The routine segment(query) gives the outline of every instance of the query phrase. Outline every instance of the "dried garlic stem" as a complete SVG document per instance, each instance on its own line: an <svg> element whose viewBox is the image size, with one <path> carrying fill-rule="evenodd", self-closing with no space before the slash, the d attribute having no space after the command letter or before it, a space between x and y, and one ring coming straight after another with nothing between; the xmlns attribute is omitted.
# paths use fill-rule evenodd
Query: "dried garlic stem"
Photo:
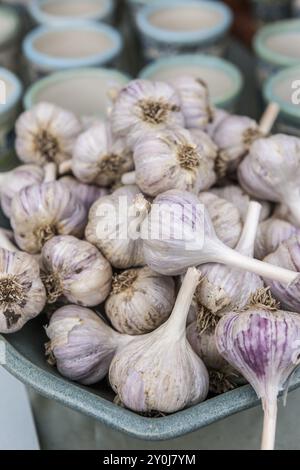
<svg viewBox="0 0 300 470"><path fill-rule="evenodd" d="M251 201L249 205L244 225L241 237L235 249L240 253L253 257L254 253L255 241L258 227L260 219L260 215L262 207L258 202Z"/></svg>
<svg viewBox="0 0 300 470"><path fill-rule="evenodd" d="M59 175L63 175L71 172L72 168L72 159L65 161L60 164L58 169Z"/></svg>
<svg viewBox="0 0 300 470"><path fill-rule="evenodd" d="M274 450L275 442L276 429L277 415L277 399L273 400L263 400L264 417L263 428L261 450Z"/></svg>
<svg viewBox="0 0 300 470"><path fill-rule="evenodd" d="M45 165L44 170L44 183L48 183L52 182L56 180L57 172L56 164L54 163L49 163Z"/></svg>
<svg viewBox="0 0 300 470"><path fill-rule="evenodd" d="M269 134L278 116L280 109L278 104L273 102L271 102L267 107L259 123L259 129L261 133L265 136Z"/></svg>
<svg viewBox="0 0 300 470"><path fill-rule="evenodd" d="M121 180L122 184L127 185L131 185L136 183L136 175L135 171L131 171L133 172L128 172L123 174L121 178Z"/></svg>

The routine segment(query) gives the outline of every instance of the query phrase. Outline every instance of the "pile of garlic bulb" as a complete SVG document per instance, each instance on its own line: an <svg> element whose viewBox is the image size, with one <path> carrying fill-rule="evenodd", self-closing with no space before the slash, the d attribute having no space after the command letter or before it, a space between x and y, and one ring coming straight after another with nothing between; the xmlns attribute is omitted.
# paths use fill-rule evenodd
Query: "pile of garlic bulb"
<svg viewBox="0 0 300 470"><path fill-rule="evenodd" d="M0 333L8 334L20 330L24 324L43 311L48 314L46 355L65 378L90 386L108 375L112 389L122 405L139 413L172 413L203 401L209 393L220 393L244 383L242 365L223 352L225 341L216 340L215 331L220 331L228 315L246 310L252 297L270 299L263 294L267 288L286 310L287 322L290 310L300 313L299 277L300 263L300 138L283 135L268 136L272 122L267 122L266 115L259 124L245 116L232 115L212 107L205 82L191 77L182 77L169 83L134 79L116 95L108 120L96 120L87 128L71 113L49 103L41 103L21 115L16 124L16 151L23 164L11 172L0 174L0 199L2 210L10 220L12 233L0 231Z"/></svg>

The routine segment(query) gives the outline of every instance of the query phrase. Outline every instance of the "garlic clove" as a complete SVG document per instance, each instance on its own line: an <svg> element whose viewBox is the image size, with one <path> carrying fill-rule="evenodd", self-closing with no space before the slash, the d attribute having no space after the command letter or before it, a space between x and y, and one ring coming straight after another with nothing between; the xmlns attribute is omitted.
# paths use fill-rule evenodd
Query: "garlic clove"
<svg viewBox="0 0 300 470"><path fill-rule="evenodd" d="M43 102L38 104L31 109L22 113L16 123L16 151L19 158L26 163L34 163L38 165L44 165L45 163L53 161L58 164L70 158L72 154L75 140L81 131L81 124L74 114L59 107L52 104Z"/></svg>
<svg viewBox="0 0 300 470"><path fill-rule="evenodd" d="M119 332L134 335L138 335L147 333L159 327L169 317L175 302L175 285L173 279L169 277L162 276L152 271L147 267L142 268L130 269L114 276L112 290L105 304L105 311L114 328Z"/></svg>
<svg viewBox="0 0 300 470"><path fill-rule="evenodd" d="M79 240L72 236L57 236L46 242L43 247L41 255L41 263L42 279L46 288L47 294L47 301L52 304L63 296L69 303L85 306L95 306L103 302L109 294L111 286L112 274L111 266L108 262L94 246L85 241Z"/></svg>
<svg viewBox="0 0 300 470"><path fill-rule="evenodd" d="M46 347L46 352L49 357L49 362L55 363L59 372L65 377L71 380L77 381L85 385L90 385L98 382L106 376L112 359L117 350L129 342L132 338L125 335L121 335L117 333L112 329L95 313L89 309L73 305L70 305L59 309L52 315L49 325L45 330L50 340Z"/></svg>
<svg viewBox="0 0 300 470"><path fill-rule="evenodd" d="M134 149L135 175L135 180L142 192L150 196L155 196L170 189L188 190L196 193L209 188L215 183L216 179L214 168L214 162L216 155L215 147L207 135L203 140L203 133L199 131L194 132L182 129L175 129L173 130L166 130L159 133L153 133L147 134L136 144Z"/></svg>
<svg viewBox="0 0 300 470"><path fill-rule="evenodd" d="M78 181L72 176L63 176L59 181L65 185L71 192L73 194L83 203L87 210L89 210L93 203L100 198L108 194L108 189L100 187L95 185L85 184Z"/></svg>
<svg viewBox="0 0 300 470"><path fill-rule="evenodd" d="M75 144L72 162L71 164L73 173L77 179L83 183L94 184L101 186L109 186L119 181L123 173L125 173L133 169L133 161L132 154L126 144L125 139L113 137L108 123L103 122L93 126L79 136Z"/></svg>
<svg viewBox="0 0 300 470"><path fill-rule="evenodd" d="M115 135L121 137L126 138L130 149L141 139L142 140L149 131L158 131L180 127L184 127L184 118L181 109L181 104L179 96L175 89L166 83L158 81L154 82L139 79L132 81L121 90L115 101L111 114L111 120L112 130Z"/></svg>
<svg viewBox="0 0 300 470"><path fill-rule="evenodd" d="M220 240L228 246L232 248L236 246L242 231L242 223L239 211L234 205L210 192L203 192L199 194L199 201L205 205L210 217L217 235Z"/></svg>
<svg viewBox="0 0 300 470"><path fill-rule="evenodd" d="M199 279L199 273L194 269L189 269L180 291L172 313L167 322L153 332L146 335L138 336L130 343L116 354L110 366L109 378L112 388L126 407L138 412L151 412L156 411L166 413L172 413L205 400L208 390L208 375L204 364L193 351L186 338L185 329L186 319L195 289Z"/></svg>
<svg viewBox="0 0 300 470"><path fill-rule="evenodd" d="M45 289L40 278L39 268L38 264L33 257L25 253L19 252L14 252L1 248L0 250L0 333L13 333L20 330L28 321L35 317L41 312L45 305L46 299Z"/></svg>
<svg viewBox="0 0 300 470"><path fill-rule="evenodd" d="M127 186L114 191L111 195L103 197L94 203L89 214L89 221L85 233L86 239L100 250L113 267L121 269L126 269L145 265L143 254L143 249L139 234L141 223L148 213L149 207L149 202L144 199L137 186Z"/></svg>
<svg viewBox="0 0 300 470"><path fill-rule="evenodd" d="M300 229L289 223L283 220L279 219L275 217L271 217L260 224L258 230L255 246L255 254L256 258L261 259L265 258L267 255L276 251L280 244L295 235L300 235Z"/></svg>
<svg viewBox="0 0 300 470"><path fill-rule="evenodd" d="M80 238L83 234L86 221L86 211L83 205L61 182L55 182L45 183L38 185L33 185L22 189L14 198L12 202L11 224L14 231L16 241L19 247L26 252L34 254L40 252L45 242L59 234L64 235L73 235Z"/></svg>

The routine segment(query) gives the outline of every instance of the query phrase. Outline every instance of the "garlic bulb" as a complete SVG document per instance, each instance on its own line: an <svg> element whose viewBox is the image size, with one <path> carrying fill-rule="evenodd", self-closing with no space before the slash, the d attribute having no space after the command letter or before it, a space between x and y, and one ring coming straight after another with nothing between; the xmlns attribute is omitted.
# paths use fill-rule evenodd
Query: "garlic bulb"
<svg viewBox="0 0 300 470"><path fill-rule="evenodd" d="M295 235L300 235L300 229L285 221L275 217L271 217L260 224L258 229L257 236L255 244L255 254L256 258L261 259L265 258L267 255L276 251L280 244Z"/></svg>
<svg viewBox="0 0 300 470"><path fill-rule="evenodd" d="M134 340L116 354L110 366L109 375L110 384L122 403L128 408L138 412L148 412L157 411L165 413L172 413L203 401L206 397L208 390L208 376L207 371L202 361L193 351L186 338L185 328L187 316L195 289L199 279L199 274L196 269L189 269L184 280L172 313L169 319L155 331L141 336L136 336Z"/></svg>
<svg viewBox="0 0 300 470"><path fill-rule="evenodd" d="M126 138L129 147L133 148L139 139L143 139L150 131L158 131L180 127L184 127L184 118L181 109L180 97L173 87L163 82L154 82L139 79L132 81L121 90L114 104L111 115L111 120L112 130L115 135L121 137Z"/></svg>
<svg viewBox="0 0 300 470"><path fill-rule="evenodd" d="M121 138L116 139L111 133L109 124L103 122L93 126L79 136L75 144L74 149L73 157L71 161L71 165L72 171L78 180L84 183L95 184L101 186L108 186L120 180L123 173L130 171L133 167L133 161L132 154L126 146L125 140Z"/></svg>
<svg viewBox="0 0 300 470"><path fill-rule="evenodd" d="M108 372L111 361L118 348L124 347L132 338L128 336L119 334L111 328L95 313L92 310L74 305L69 305L59 309L51 316L49 326L45 329L50 341L46 346L46 352L49 357L49 362L53 364L56 363L58 371L66 378L79 382L85 385L90 385L98 382L104 378Z"/></svg>
<svg viewBox="0 0 300 470"><path fill-rule="evenodd" d="M201 264L201 272L203 277L200 282L196 292L196 299L199 307L198 318L198 326L204 330L210 326L215 326L221 316L227 312L234 309L241 309L247 304L249 299L258 289L263 288L263 281L256 273L245 271L221 264L215 263ZM236 252L249 257L253 258L255 241L259 220L261 206L255 202L251 202L249 206L248 213L241 237L235 248Z"/></svg>
<svg viewBox="0 0 300 470"><path fill-rule="evenodd" d="M202 204L204 204L212 222L217 235L220 240L228 246L232 248L236 246L242 231L242 223L239 211L234 205L210 192L203 192L199 194L199 199Z"/></svg>
<svg viewBox="0 0 300 470"><path fill-rule="evenodd" d="M213 188L209 191L221 198L226 200L235 206L239 210L242 220L245 220L248 211L248 207L250 202L250 197L240 186L236 185L228 185L223 187ZM270 203L266 201L256 199L251 197L251 201L252 200L259 202L262 207L260 216L260 220L262 221L268 218L271 214L272 209Z"/></svg>
<svg viewBox="0 0 300 470"><path fill-rule="evenodd" d="M298 234L281 243L275 252L268 255L265 259L268 262L276 266L281 266L296 272L300 269L300 234ZM298 276L294 282L287 286L280 282L269 280L266 276L265 280L266 284L270 286L272 293L280 302L283 308L300 313L300 276Z"/></svg>
<svg viewBox="0 0 300 470"><path fill-rule="evenodd" d="M98 186L94 185L85 184L78 181L72 176L63 176L59 181L65 185L71 192L73 194L83 203L87 210L89 210L91 206L95 201L104 196L108 194L108 190L106 188L102 188Z"/></svg>
<svg viewBox="0 0 300 470"><path fill-rule="evenodd" d="M151 196L155 196L170 189L174 189L189 190L196 193L209 188L216 182L216 176L214 170L214 162L216 155L215 145L211 142L207 148L202 145L202 137L203 133L195 132L182 129L175 129L146 135L136 145L134 149L135 175L135 181L143 193ZM206 143L209 138L206 136Z"/></svg>
<svg viewBox="0 0 300 470"><path fill-rule="evenodd" d="M173 279L169 277L162 276L152 271L147 267L142 268L130 269L114 276L112 286L112 291L105 303L105 311L108 318L116 330L122 333L137 335L147 333L157 328L169 317L175 302L175 285Z"/></svg>
<svg viewBox="0 0 300 470"><path fill-rule="evenodd" d="M22 165L9 172L0 173L0 193L1 207L5 215L9 218L11 214L11 205L13 197L22 189L33 184L37 184L42 182L44 178L44 172L42 168L35 165L28 164L26 165Z"/></svg>
<svg viewBox="0 0 300 470"><path fill-rule="evenodd" d="M208 214L203 205L199 203L198 197L188 192L173 190L162 194L155 199L149 213L142 223L140 232L143 243L144 255L146 263L151 269L165 275L178 275L183 273L188 267L212 262L224 264L288 283L293 282L297 276L294 272L279 268L245 256L226 246L217 237Z"/></svg>
<svg viewBox="0 0 300 470"><path fill-rule="evenodd" d="M261 295L257 294L252 300L252 304L242 312L232 312L223 317L218 324L216 332L216 344L221 355L248 380L262 401L264 412L264 425L262 441L262 449L267 450L273 449L275 440L277 405L277 396L287 385L289 378L299 363L300 351L300 315L279 310L264 290ZM263 304L269 302L269 306Z"/></svg>
<svg viewBox="0 0 300 470"><path fill-rule="evenodd" d="M72 236L57 236L46 242L43 247L41 255L41 265L42 279L46 288L48 303L54 303L63 296L70 303L85 306L95 306L103 302L109 294L111 286L112 274L111 266L108 262L94 246L85 241L79 240Z"/></svg>
<svg viewBox="0 0 300 470"><path fill-rule="evenodd" d="M52 181L52 182L33 185L22 189L13 199L11 209L11 224L14 231L16 241L19 247L26 252L34 254L40 252L45 242L57 235L73 235L80 238L83 235L86 221L86 210L81 202L60 182Z"/></svg>
<svg viewBox="0 0 300 470"><path fill-rule="evenodd" d="M25 253L12 251L0 248L0 333L13 333L20 330L27 322L38 315L43 309L45 305L46 299L45 289L40 278L39 268L38 264L33 257Z"/></svg>
<svg viewBox="0 0 300 470"><path fill-rule="evenodd" d="M19 158L26 163L35 163L39 165L43 165L48 162L54 162L58 164L70 158L72 154L75 141L81 130L81 124L74 114L50 103L39 103L31 109L22 113L16 123L16 151Z"/></svg>
<svg viewBox="0 0 300 470"><path fill-rule="evenodd" d="M229 116L228 112L222 109L216 108L215 107L212 111L212 118L211 122L208 123L205 128L205 132L213 139L215 133L218 127L225 118Z"/></svg>
<svg viewBox="0 0 300 470"><path fill-rule="evenodd" d="M111 195L103 197L94 203L89 214L89 221L85 233L86 239L98 248L115 268L124 269L145 265L143 254L142 242L139 235L140 224L145 217L149 208L149 204L143 197L139 190L136 186L127 186L114 191Z"/></svg>
<svg viewBox="0 0 300 470"><path fill-rule="evenodd" d="M295 137L281 134L277 134L268 138L260 139L254 143L248 155L240 165L238 175L241 186L249 193L261 198L274 202L282 202L291 212L298 226L300 226L300 204L299 193L300 171L300 139Z"/></svg>
<svg viewBox="0 0 300 470"><path fill-rule="evenodd" d="M180 76L169 80L169 82L179 94L181 105L181 110L185 120L185 127L189 129L193 128L202 129L213 120L213 110L210 104L210 99L207 85L202 79L189 76Z"/></svg>
<svg viewBox="0 0 300 470"><path fill-rule="evenodd" d="M261 136L258 124L252 119L245 116L230 115L221 121L221 122L217 127L212 137L219 149L218 159L216 163L216 168L220 178L225 176L226 174L231 173L237 168L240 162L249 150L253 142Z"/></svg>

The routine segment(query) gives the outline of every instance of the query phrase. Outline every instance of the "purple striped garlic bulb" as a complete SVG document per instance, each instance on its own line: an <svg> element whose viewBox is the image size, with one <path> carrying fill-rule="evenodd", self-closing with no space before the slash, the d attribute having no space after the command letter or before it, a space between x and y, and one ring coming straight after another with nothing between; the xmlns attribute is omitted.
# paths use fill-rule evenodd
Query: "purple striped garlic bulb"
<svg viewBox="0 0 300 470"><path fill-rule="evenodd" d="M9 172L4 172L0 173L0 195L1 207L5 215L9 218L11 215L11 206L13 197L20 191L24 188L32 185L42 183L44 179L44 173L43 169L39 166L31 164L22 165Z"/></svg>
<svg viewBox="0 0 300 470"><path fill-rule="evenodd" d="M208 373L202 361L193 351L186 338L186 320L195 289L198 283L200 274L196 269L189 269L184 280L172 313L170 317L164 324L154 331L146 335L136 336L132 342L117 352L110 366L109 375L110 384L121 402L128 408L137 412L153 412L172 413L203 401L206 397L208 392Z"/></svg>
<svg viewBox="0 0 300 470"><path fill-rule="evenodd" d="M275 202L283 203L291 213L295 222L295 225L300 226L300 199L299 195L300 173L300 139L296 137L280 134L268 138L260 139L254 143L248 155L241 164L239 168L238 175L240 184L248 193L260 198Z"/></svg>
<svg viewBox="0 0 300 470"><path fill-rule="evenodd" d="M110 116L113 134L119 137L125 138L130 148L133 148L138 141L144 139L145 135L152 131L157 132L178 127L184 127L184 117L181 110L181 104L180 97L173 87L163 82L137 79L132 81L121 90L115 102Z"/></svg>
<svg viewBox="0 0 300 470"><path fill-rule="evenodd" d="M100 198L108 194L107 188L100 187L95 185L81 183L72 176L63 176L59 181L65 185L71 192L75 196L83 203L87 210L89 210L93 203Z"/></svg>
<svg viewBox="0 0 300 470"><path fill-rule="evenodd" d="M8 249L0 248L0 333L8 334L18 331L30 320L37 316L44 308L46 301L46 295L44 287L40 277L40 272L38 262L31 256L22 252L13 252L8 245Z"/></svg>
<svg viewBox="0 0 300 470"><path fill-rule="evenodd" d="M57 236L46 242L42 249L40 262L42 279L46 289L48 303L54 303L62 298L70 303L85 306L96 306L103 302L110 292L112 277L112 270L109 263L98 250L95 246L86 241L79 240L72 236Z"/></svg>
<svg viewBox="0 0 300 470"><path fill-rule="evenodd" d="M142 222L140 232L143 244L144 258L147 264L152 270L165 275L179 275L184 273L188 267L201 265L207 263L217 263L248 271L289 284L297 278L297 273L267 264L241 254L225 245L218 239L207 211L196 195L187 192L172 190L159 195L153 202L151 209Z"/></svg>
<svg viewBox="0 0 300 470"><path fill-rule="evenodd" d="M262 450L270 450L274 448L277 411L277 395L288 386L289 379L300 362L300 315L276 309L276 304L265 289L253 297L252 301L244 311L227 313L219 322L216 331L216 342L219 352L234 368L238 370L253 387L262 402L264 413L264 423L262 441Z"/></svg>
<svg viewBox="0 0 300 470"><path fill-rule="evenodd" d="M216 182L216 177L214 169L216 154L216 148L207 135L200 131L190 131L178 128L179 129L165 130L161 132L146 134L135 146L134 151L135 173L135 181L143 193L152 196L156 196L161 193L171 189L188 190L195 193L209 189Z"/></svg>
<svg viewBox="0 0 300 470"><path fill-rule="evenodd" d="M296 272L300 269L300 234L293 236L287 240L282 242L275 251L267 256L265 260L270 263L277 266L281 266ZM272 294L280 301L282 308L300 313L300 276L298 276L294 282L287 286L283 283L265 278L265 283L271 287Z"/></svg>
<svg viewBox="0 0 300 470"><path fill-rule="evenodd" d="M272 253L277 250L281 243L287 240L295 235L300 235L300 229L296 227L288 222L281 219L274 217L272 217L262 222L261 222L258 228L257 237L255 243L255 254L256 258L260 259L264 259L268 255Z"/></svg>
<svg viewBox="0 0 300 470"><path fill-rule="evenodd" d="M57 310L52 316L46 331L48 337L50 341L46 344L46 353L49 358L48 360L52 365L56 364L58 371L65 377L69 379L85 385L90 385L99 382L107 375L111 361L117 350L122 348L132 340L132 336L122 335L116 332L111 328L93 311L89 309L74 305L68 305Z"/></svg>
<svg viewBox="0 0 300 470"><path fill-rule="evenodd" d="M185 127L188 129L204 129L212 120L214 116L213 110L210 103L209 91L207 85L202 79L186 75L188 76L180 76L167 81L175 88L175 89L179 95L181 104L181 109L185 122Z"/></svg>

